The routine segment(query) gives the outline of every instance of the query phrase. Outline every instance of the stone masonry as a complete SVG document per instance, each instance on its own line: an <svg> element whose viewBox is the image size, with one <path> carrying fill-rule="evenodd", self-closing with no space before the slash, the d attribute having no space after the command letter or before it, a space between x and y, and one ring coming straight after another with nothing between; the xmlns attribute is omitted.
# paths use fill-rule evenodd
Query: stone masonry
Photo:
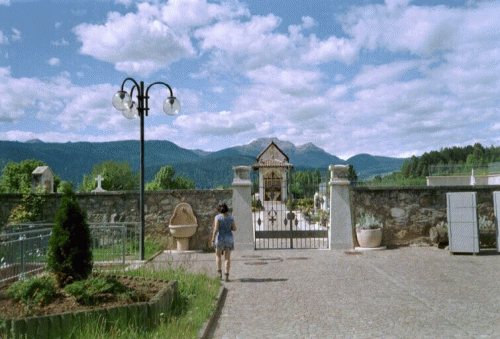
<svg viewBox="0 0 500 339"><path fill-rule="evenodd" d="M384 224L383 246L406 245L428 240L430 228L446 220L446 192L477 192L478 217L494 222L493 199L493 191L500 191L500 186L478 186L470 187L459 186L455 187L383 187L377 188L349 187L353 229L357 219L363 213L371 213ZM200 226L190 241L190 248L203 249L209 245L217 203L224 200L232 210L233 190L178 190L174 191L146 191L146 237L156 237L167 248L174 248L175 244L168 230L168 222L178 202L186 202L191 205ZM82 207L87 211L90 222L139 222L139 193L135 191L124 191L120 192L88 193L78 193L77 196ZM23 197L19 194L0 194L0 225L5 225L9 213ZM61 194L47 194L44 219L51 223L60 200Z"/></svg>
<svg viewBox="0 0 500 339"><path fill-rule="evenodd" d="M190 238L190 249L203 249L210 245L211 233L213 229L213 220L217 213L216 208L219 201L226 202L232 209L232 190L177 190L173 191L145 191L145 204L146 238L150 237L159 240L167 249L176 247L168 228L168 224L177 203L184 202L190 204L198 221L198 228L196 234ZM116 222L140 222L139 209L139 191L120 191L118 192L90 193L77 193L77 197L82 208L87 211L89 223ZM9 213L23 197L19 194L0 194L0 219L1 225L5 224ZM44 220L52 222L62 194L45 194Z"/></svg>
<svg viewBox="0 0 500 339"><path fill-rule="evenodd" d="M378 188L356 187L351 188L351 204L354 217L353 224L364 213L372 214L384 224L382 245L406 245L428 240L430 228L435 226L442 222L447 220L446 192L477 192L477 212L478 216L494 222L493 197L493 191L500 191L500 186L491 186L471 187L457 186L453 187L382 187Z"/></svg>

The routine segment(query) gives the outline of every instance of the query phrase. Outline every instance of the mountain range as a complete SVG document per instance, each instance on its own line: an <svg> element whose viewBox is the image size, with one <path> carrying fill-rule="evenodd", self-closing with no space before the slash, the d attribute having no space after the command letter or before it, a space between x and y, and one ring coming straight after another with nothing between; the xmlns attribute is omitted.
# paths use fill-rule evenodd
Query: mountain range
<svg viewBox="0 0 500 339"><path fill-rule="evenodd" d="M339 158L326 152L312 143L296 146L292 143L274 138L260 138L246 145L236 146L213 152L184 149L169 141L145 141L145 178L146 182L153 180L156 173L162 166L172 165L178 175L190 178L195 182L197 188L212 188L229 185L233 178L232 167L243 165L250 166L255 163L257 156L273 141L286 153L296 170L319 169L325 173L329 165L336 164L352 164L361 179L393 172L400 169L404 159L360 154L345 160ZM112 160L118 162L128 161L134 171L138 171L140 166L140 141L90 142L46 143L36 139L24 142L0 141L0 168L10 161L19 162L26 159L34 159L43 161L58 175L64 180L73 181L77 188L82 181L84 175L91 172L94 165L107 160Z"/></svg>

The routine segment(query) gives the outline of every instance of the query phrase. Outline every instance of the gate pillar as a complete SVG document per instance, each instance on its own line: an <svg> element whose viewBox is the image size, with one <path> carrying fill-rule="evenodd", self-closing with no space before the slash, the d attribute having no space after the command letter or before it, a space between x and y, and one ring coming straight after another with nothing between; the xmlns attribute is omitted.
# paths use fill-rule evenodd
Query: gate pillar
<svg viewBox="0 0 500 339"><path fill-rule="evenodd" d="M350 192L349 187L350 183L347 177L348 166L344 165L332 165L328 168L331 172L331 179L329 183L330 187L330 226L331 224L329 235L330 249L335 250L349 250L354 248L353 237L352 222L350 200Z"/></svg>
<svg viewBox="0 0 500 339"><path fill-rule="evenodd" d="M252 218L251 189L252 184L250 180L250 173L251 167L247 166L240 166L232 168L234 172L233 187L233 199L232 197L233 215L234 219L237 226L237 230L234 234L235 250L254 250L254 235Z"/></svg>

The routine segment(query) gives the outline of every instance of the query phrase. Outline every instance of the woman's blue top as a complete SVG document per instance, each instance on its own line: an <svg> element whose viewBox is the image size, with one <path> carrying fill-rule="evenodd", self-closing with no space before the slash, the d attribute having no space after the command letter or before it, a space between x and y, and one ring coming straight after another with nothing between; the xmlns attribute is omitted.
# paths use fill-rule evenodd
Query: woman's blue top
<svg viewBox="0 0 500 339"><path fill-rule="evenodd" d="M218 221L219 227L216 237L215 242L215 249L224 251L227 250L231 251L234 250L234 238L232 233L231 228L234 223L234 220L232 216L228 216L225 218L221 213L215 217Z"/></svg>

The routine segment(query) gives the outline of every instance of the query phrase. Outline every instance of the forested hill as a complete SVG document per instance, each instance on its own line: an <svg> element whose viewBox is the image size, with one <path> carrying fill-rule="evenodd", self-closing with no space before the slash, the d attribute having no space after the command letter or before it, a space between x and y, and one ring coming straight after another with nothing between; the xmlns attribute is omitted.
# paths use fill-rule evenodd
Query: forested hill
<svg viewBox="0 0 500 339"><path fill-rule="evenodd" d="M429 175L429 169L434 165L485 165L500 161L500 147L492 146L488 148L483 147L480 143L477 143L472 146L444 148L439 151L432 151L424 154L418 157L414 156L409 159L405 160L401 168L401 175L407 178L415 178L424 177Z"/></svg>
<svg viewBox="0 0 500 339"><path fill-rule="evenodd" d="M355 156L345 161L310 143L296 147L293 143L273 138L262 138L245 145L232 147L215 152L210 152L184 149L168 141L145 141L145 178L146 182L153 180L156 172L163 166L172 164L177 174L192 179L196 184L196 188L213 188L222 185L230 185L233 177L232 167L242 165L250 166L256 161L256 157L267 147L272 140L288 155L296 170L315 169L326 171L329 165L336 164L353 164L360 178L364 178L374 175L383 175L400 169L404 159L373 156L365 154ZM28 159L34 159L44 161L63 180L74 182L77 186L81 183L84 175L91 172L94 165L109 160L119 162L128 161L134 171L139 171L140 162L139 141L125 141L92 143L88 142L64 143L45 143L38 140L27 142L0 141L0 168L10 161L17 162Z"/></svg>

